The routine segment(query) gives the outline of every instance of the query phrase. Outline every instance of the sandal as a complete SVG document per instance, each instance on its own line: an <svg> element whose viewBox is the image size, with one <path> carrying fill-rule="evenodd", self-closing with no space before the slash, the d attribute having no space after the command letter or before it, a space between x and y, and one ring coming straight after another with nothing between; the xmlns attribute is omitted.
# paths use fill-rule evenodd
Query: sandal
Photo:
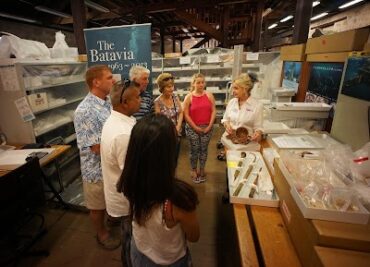
<svg viewBox="0 0 370 267"><path fill-rule="evenodd" d="M221 161L226 161L226 155L224 151L222 151L217 155L217 159Z"/></svg>

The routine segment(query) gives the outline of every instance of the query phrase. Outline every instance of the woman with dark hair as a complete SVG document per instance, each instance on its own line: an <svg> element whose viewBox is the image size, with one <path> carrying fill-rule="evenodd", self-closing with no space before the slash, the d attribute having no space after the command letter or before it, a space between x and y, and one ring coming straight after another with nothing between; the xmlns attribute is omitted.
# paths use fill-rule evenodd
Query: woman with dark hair
<svg viewBox="0 0 370 267"><path fill-rule="evenodd" d="M123 172L117 186L119 192L123 192L130 202L130 208L132 219L132 237L130 250L132 266L156 266L161 265L177 267L191 266L191 259L186 241L196 242L199 238L199 225L195 210L198 203L198 198L196 193L190 185L175 178L176 161L175 156L177 136L174 124L166 116L158 114L152 114L140 120L133 128L128 148Z"/></svg>

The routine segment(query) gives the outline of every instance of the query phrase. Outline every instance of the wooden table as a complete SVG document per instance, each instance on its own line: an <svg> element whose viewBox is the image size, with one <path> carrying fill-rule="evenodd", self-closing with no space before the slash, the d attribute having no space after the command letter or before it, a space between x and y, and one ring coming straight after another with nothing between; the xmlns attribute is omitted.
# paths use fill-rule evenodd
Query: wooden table
<svg viewBox="0 0 370 267"><path fill-rule="evenodd" d="M71 146L69 145L54 145L51 147L55 149L51 152L51 153L40 159L40 166L42 167L47 165L51 163L56 161L59 157L71 148ZM4 175L10 171L14 170L16 168L20 166L18 165L0 165L0 177ZM16 147L20 148L22 146L18 145Z"/></svg>
<svg viewBox="0 0 370 267"><path fill-rule="evenodd" d="M54 145L51 147L55 149L52 152L40 159L40 166L43 167L49 164L55 164L55 166L57 173L60 186L62 184L61 179L58 160L60 156L70 149L72 147L69 145ZM61 192L56 189L51 182L49 178L44 175L44 183L48 186L50 190L53 195L51 199L57 198L56 199L65 207L69 207L68 203L64 201L60 194ZM20 166L18 165L0 165L0 177L13 170ZM21 147L19 145L15 147Z"/></svg>
<svg viewBox="0 0 370 267"><path fill-rule="evenodd" d="M258 206L249 206L242 204L233 204L233 207L238 239L242 267L253 267L257 266L276 267L297 267L301 265L282 218L279 208L275 208ZM261 143L261 148L270 147L265 139ZM269 174L273 177L271 173Z"/></svg>
<svg viewBox="0 0 370 267"><path fill-rule="evenodd" d="M251 206L249 207L242 204L233 204L234 213L241 259L242 267L248 267L263 266L284 267L288 266L290 267L301 266L289 236L278 208L274 208L257 206Z"/></svg>

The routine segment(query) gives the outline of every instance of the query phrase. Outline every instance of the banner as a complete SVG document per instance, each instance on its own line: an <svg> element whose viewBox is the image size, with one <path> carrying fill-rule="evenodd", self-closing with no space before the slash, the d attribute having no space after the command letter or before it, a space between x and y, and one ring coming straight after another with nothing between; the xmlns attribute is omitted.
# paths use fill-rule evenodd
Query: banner
<svg viewBox="0 0 370 267"><path fill-rule="evenodd" d="M113 74L120 74L122 79L129 78L129 71L132 66L137 65L141 65L152 71L151 48L151 24L134 24L121 26L84 29L88 62L89 67L94 65L105 64L109 66L112 70ZM151 78L149 78L149 84L147 90L152 91L151 86Z"/></svg>

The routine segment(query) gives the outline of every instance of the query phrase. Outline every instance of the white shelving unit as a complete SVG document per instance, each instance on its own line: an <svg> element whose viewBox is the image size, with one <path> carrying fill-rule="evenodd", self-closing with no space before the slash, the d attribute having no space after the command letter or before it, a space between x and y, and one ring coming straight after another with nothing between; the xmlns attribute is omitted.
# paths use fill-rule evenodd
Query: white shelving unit
<svg viewBox="0 0 370 267"><path fill-rule="evenodd" d="M78 104L85 96L87 92L84 82L84 75L86 71L86 63L74 62L32 61L24 62L12 59L0 64L0 75L1 79L0 86L1 108L0 123L2 130L8 138L8 142L13 143L45 143L59 136L64 139L65 143L71 142L70 136L74 135L73 120L73 113ZM36 118L31 121L23 121L15 105L14 101L25 96Z"/></svg>
<svg viewBox="0 0 370 267"><path fill-rule="evenodd" d="M229 53L225 54L216 54L196 55L179 58L152 58L153 68L152 67L153 96L156 97L160 94L155 82L159 74L166 72L171 73L175 78L175 85L176 93L182 100L189 92L190 84L192 75L200 72L206 76L206 89L214 94L216 100L217 116L220 119L223 115L228 94L227 85L231 80L233 64L233 50ZM226 62L222 58L229 58Z"/></svg>
<svg viewBox="0 0 370 267"><path fill-rule="evenodd" d="M58 161L58 168L53 164L44 167L44 171L59 192L67 193L71 183L80 181L76 178L80 173L79 153L76 143L76 136L73 124L73 114L77 106L87 94L84 78L86 70L86 63L74 62L59 62L54 60L44 61L23 61L11 59L2 61L0 65L0 126L2 131L7 137L9 143L19 144L42 143L64 143L72 146ZM28 121L23 121L13 101L25 97L33 112L35 119ZM73 197L77 194L73 192Z"/></svg>

